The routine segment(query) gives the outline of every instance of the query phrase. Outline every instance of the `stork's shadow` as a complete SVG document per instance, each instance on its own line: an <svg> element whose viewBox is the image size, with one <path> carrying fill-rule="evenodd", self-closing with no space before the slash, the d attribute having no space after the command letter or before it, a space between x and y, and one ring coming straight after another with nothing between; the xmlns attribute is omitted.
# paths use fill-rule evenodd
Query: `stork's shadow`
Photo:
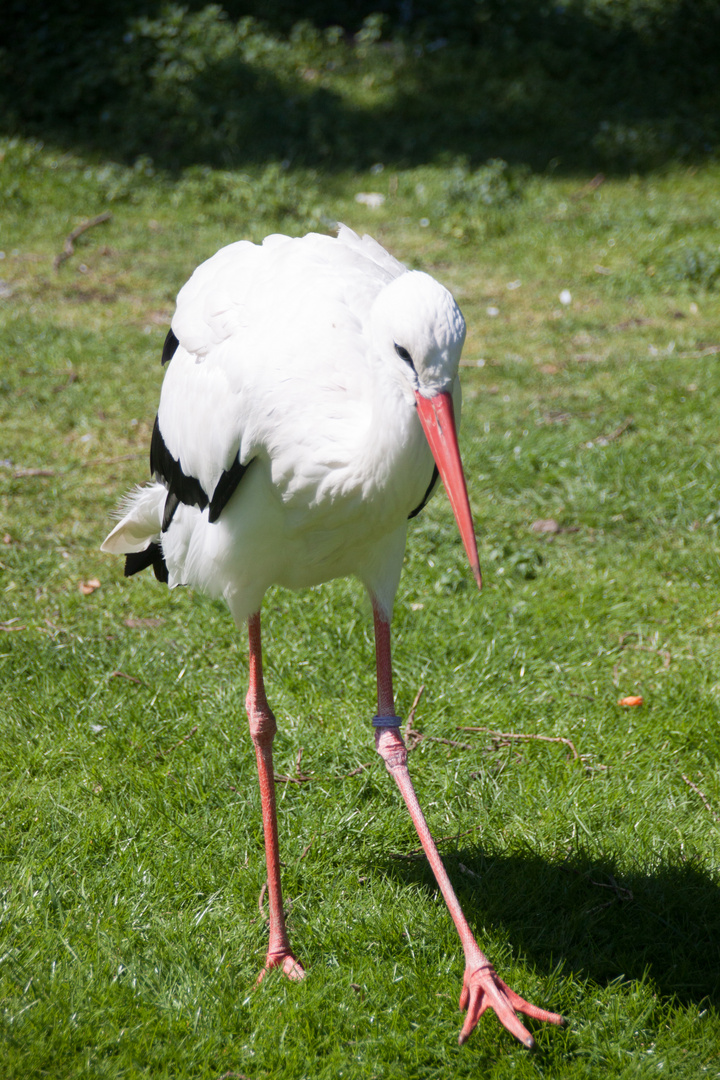
<svg viewBox="0 0 720 1080"><path fill-rule="evenodd" d="M660 994L687 1004L717 1005L720 998L720 890L711 873L693 860L647 872L622 872L611 858L592 859L578 852L562 862L550 862L533 853L502 854L472 846L441 854L472 928L502 926L516 955L524 956L541 971L554 969L560 961L577 975L603 985L621 976L631 980L649 976ZM412 882L434 891L437 886L425 859L409 861L387 858L384 869L390 877L405 884Z"/></svg>

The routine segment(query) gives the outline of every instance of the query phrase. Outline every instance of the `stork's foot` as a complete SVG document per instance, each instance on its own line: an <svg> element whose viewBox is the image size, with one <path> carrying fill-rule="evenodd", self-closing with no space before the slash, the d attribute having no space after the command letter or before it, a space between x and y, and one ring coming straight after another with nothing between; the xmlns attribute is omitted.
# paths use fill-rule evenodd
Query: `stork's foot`
<svg viewBox="0 0 720 1080"><path fill-rule="evenodd" d="M486 963L470 964L466 966L459 1004L460 1009L467 1012L458 1041L461 1046L466 1042L482 1014L489 1008L494 1010L503 1026L529 1049L534 1049L535 1041L516 1015L517 1011L534 1019L559 1025L565 1024L562 1016L539 1008L524 1000L499 978L492 966Z"/></svg>
<svg viewBox="0 0 720 1080"><path fill-rule="evenodd" d="M304 978L306 973L302 965L288 949L268 953L264 967L260 972L256 981L256 985L259 985L267 973L272 969L276 967L281 967L285 975L290 979L294 981L298 981Z"/></svg>

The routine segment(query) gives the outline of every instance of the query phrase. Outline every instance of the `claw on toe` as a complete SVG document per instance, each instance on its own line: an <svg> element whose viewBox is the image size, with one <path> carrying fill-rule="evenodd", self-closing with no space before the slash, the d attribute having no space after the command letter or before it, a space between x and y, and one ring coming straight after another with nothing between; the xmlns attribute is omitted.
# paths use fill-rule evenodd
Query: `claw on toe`
<svg viewBox="0 0 720 1080"><path fill-rule="evenodd" d="M561 1025L565 1024L562 1016L539 1008L524 1000L502 981L490 964L465 970L459 1005L460 1009L467 1012L458 1040L460 1046L465 1043L484 1012L489 1008L493 1009L504 1027L530 1050L534 1048L536 1042L515 1013L519 1012L536 1020Z"/></svg>
<svg viewBox="0 0 720 1080"><path fill-rule="evenodd" d="M290 951L272 954L268 954L265 964L258 976L255 985L258 986L270 970L277 967L281 967L286 977L293 981L298 981L303 979L306 973L301 963L297 961Z"/></svg>

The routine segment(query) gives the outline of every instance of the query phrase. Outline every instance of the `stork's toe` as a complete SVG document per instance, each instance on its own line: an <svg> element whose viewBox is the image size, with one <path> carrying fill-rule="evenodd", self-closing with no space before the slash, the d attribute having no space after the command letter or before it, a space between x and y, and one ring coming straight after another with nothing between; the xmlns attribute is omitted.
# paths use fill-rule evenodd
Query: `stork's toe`
<svg viewBox="0 0 720 1080"><path fill-rule="evenodd" d="M478 967L466 967L459 1004L460 1009L467 1012L458 1040L460 1046L466 1042L483 1013L489 1008L493 1009L504 1027L530 1050L534 1048L536 1041L517 1016L518 1012L537 1020L562 1025L564 1021L562 1016L539 1008L526 1001L501 980L491 965L483 965Z"/></svg>
<svg viewBox="0 0 720 1080"><path fill-rule="evenodd" d="M274 968L281 967L284 974L292 981L298 981L305 978L306 973L302 965L289 950L270 953L268 953L265 964L258 976L256 981L256 985L260 984L268 972Z"/></svg>

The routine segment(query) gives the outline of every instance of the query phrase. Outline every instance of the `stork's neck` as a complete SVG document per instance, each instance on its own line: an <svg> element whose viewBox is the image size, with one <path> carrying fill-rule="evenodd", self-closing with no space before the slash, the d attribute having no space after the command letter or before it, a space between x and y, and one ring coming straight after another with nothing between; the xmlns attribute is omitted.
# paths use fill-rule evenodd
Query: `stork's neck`
<svg viewBox="0 0 720 1080"><path fill-rule="evenodd" d="M387 503L388 513L404 519L420 501L427 487L433 466L432 456L418 419L414 399L399 382L384 371L373 381L373 393L371 403L371 418L363 451L363 473L370 479L379 499Z"/></svg>

